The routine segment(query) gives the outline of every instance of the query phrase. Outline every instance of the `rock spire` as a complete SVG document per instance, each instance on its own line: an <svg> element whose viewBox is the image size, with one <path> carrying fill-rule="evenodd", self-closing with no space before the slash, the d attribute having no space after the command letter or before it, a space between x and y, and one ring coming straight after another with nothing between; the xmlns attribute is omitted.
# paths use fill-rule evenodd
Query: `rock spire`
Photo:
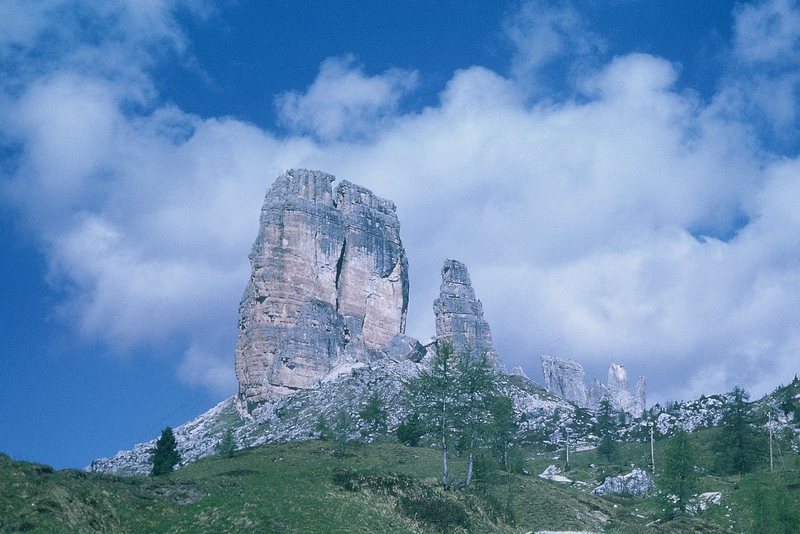
<svg viewBox="0 0 800 534"><path fill-rule="evenodd" d="M408 263L399 233L399 222L392 202L378 197L365 188L343 181L333 190L334 176L317 171L291 170L278 177L267 193L261 212L259 232L250 254L251 274L239 308L239 337L236 349L236 373L239 383L238 401L244 410L256 416L262 402L313 386L336 365L347 362L365 362L386 357L386 348L395 336L404 333L408 300Z"/></svg>
<svg viewBox="0 0 800 534"><path fill-rule="evenodd" d="M434 302L435 325L437 338L450 340L453 344L456 354L469 353L476 355L485 354L492 365L499 370L503 369L502 361L493 346L491 333L488 323L485 321L481 302L476 298L466 266L458 260L446 259L441 272L442 278L439 297Z"/></svg>

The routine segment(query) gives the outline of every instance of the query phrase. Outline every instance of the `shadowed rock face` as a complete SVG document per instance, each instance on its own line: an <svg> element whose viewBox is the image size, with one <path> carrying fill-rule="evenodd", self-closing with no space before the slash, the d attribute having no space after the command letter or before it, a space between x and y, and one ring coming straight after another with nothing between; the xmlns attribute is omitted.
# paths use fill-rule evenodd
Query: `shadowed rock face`
<svg viewBox="0 0 800 534"><path fill-rule="evenodd" d="M371 191L344 180L332 191L333 176L318 171L292 170L278 177L266 196L261 212L259 232L250 255L251 275L239 308L239 337L236 350L236 372L239 383L238 399L243 408L256 416L263 401L311 387L336 365L348 361L363 362L386 357L386 348L395 336L404 333L408 298L408 264L399 234L399 224L393 203L375 196Z"/></svg>
<svg viewBox="0 0 800 534"><path fill-rule="evenodd" d="M439 298L434 301L436 334L437 338L451 340L456 354L469 353L473 355L486 354L489 361L496 369L503 370L503 365L498 354L493 347L490 328L483 316L482 303L476 298L466 266L459 261L447 259L442 269L442 281Z"/></svg>

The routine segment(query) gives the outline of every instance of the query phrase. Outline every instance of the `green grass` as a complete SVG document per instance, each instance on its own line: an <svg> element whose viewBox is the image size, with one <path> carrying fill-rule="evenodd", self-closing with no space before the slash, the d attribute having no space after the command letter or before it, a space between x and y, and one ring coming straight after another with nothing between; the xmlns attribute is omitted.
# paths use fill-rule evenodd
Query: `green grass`
<svg viewBox="0 0 800 534"><path fill-rule="evenodd" d="M120 477L67 470L54 471L46 466L14 461L0 454L0 532L320 532L526 532L540 530L587 530L613 532L720 532L731 527L738 531L758 531L755 526L767 526L776 532L794 516L781 517L783 506L799 510L797 471L776 478L762 472L739 479L704 475L701 480L703 491L723 490L723 506L712 507L699 518L681 518L646 526L664 515L665 503L658 497L634 499L594 497L587 487L572 487L539 479L536 475L553 460L529 460L526 466L533 476L507 475L485 459L477 462L477 482L470 490L459 488L443 489L437 482L440 475L440 456L435 449L406 447L393 441L348 446L345 455L335 455L333 442L312 441L263 446L238 452L231 458L206 458L165 477ZM624 445L621 449L619 466L601 466L592 451L575 455L568 477L593 483L600 470L625 470L645 453L646 445ZM465 466L463 460L452 459L454 478L463 477Z"/></svg>

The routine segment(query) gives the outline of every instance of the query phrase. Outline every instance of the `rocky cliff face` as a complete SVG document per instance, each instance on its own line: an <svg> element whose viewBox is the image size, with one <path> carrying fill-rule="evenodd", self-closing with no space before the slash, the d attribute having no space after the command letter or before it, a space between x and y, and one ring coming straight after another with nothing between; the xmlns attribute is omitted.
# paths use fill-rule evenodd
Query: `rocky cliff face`
<svg viewBox="0 0 800 534"><path fill-rule="evenodd" d="M239 308L239 337L236 349L236 372L239 383L239 407L255 416L264 402L312 386L343 362L366 362L386 357L387 347L395 336L404 333L408 298L408 264L399 233L399 224L393 203L378 197L364 188L343 180L333 191L334 176L316 171L292 170L278 177L266 196L261 212L259 232L250 255L251 275Z"/></svg>
<svg viewBox="0 0 800 534"><path fill-rule="evenodd" d="M434 301L435 325L437 338L450 340L453 344L456 354L468 353L476 355L486 354L488 360L498 370L503 370L503 364L493 346L490 328L484 318L481 302L476 298L466 266L457 260L447 259L442 269L442 282L440 288L440 296Z"/></svg>
<svg viewBox="0 0 800 534"><path fill-rule="evenodd" d="M585 372L582 366L574 360L567 360L551 356L543 355L541 359L545 388L551 393L565 399L574 402L581 407L588 407L588 401Z"/></svg>
<svg viewBox="0 0 800 534"><path fill-rule="evenodd" d="M629 391L627 373L624 367L613 362L608 370L607 384L602 384L595 378L587 389L584 370L582 366L573 360L563 359L558 357L542 355L541 361L546 390L553 394L589 409L597 409L602 400L607 399L616 410L622 411L636 417L641 417L644 412L646 399L645 382L643 377L639 377L635 392Z"/></svg>

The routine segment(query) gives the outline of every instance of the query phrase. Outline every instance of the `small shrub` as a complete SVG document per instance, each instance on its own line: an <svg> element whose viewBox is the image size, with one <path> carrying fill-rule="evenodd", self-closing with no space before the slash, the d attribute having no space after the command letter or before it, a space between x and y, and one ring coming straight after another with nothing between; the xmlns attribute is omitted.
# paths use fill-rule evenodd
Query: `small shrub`
<svg viewBox="0 0 800 534"><path fill-rule="evenodd" d="M396 428L396 433L397 437L400 442L408 446L414 447L418 446L421 439L424 434L424 427L417 414L412 414Z"/></svg>
<svg viewBox="0 0 800 534"><path fill-rule="evenodd" d="M448 531L458 527L469 529L469 516L464 506L439 495L430 494L426 495L402 496L399 501L400 507L405 515L415 520L429 524L442 531Z"/></svg>
<svg viewBox="0 0 800 534"><path fill-rule="evenodd" d="M352 469L335 469L332 475L333 482L338 486L349 491L357 491L368 490L381 492L388 495L395 496L405 491L414 486L414 481L412 477L405 475L391 473L386 475L372 476L364 474Z"/></svg>

